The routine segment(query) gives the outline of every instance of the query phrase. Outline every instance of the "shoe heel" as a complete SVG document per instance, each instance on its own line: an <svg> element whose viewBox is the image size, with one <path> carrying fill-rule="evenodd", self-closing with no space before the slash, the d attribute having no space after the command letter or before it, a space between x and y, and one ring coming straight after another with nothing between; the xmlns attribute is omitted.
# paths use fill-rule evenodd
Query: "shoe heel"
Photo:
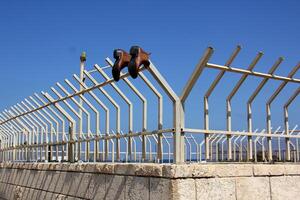
<svg viewBox="0 0 300 200"><path fill-rule="evenodd" d="M137 78L138 74L138 73L134 59L133 59L129 62L128 67L128 71L130 75L133 79Z"/></svg>
<svg viewBox="0 0 300 200"><path fill-rule="evenodd" d="M134 57L138 56L140 47L138 46L132 46L130 49L130 54L133 58Z"/></svg>
<svg viewBox="0 0 300 200"><path fill-rule="evenodd" d="M113 67L112 68L112 75L114 79L116 82L119 81L120 77L120 71L117 66L117 65L119 61L116 61Z"/></svg>
<svg viewBox="0 0 300 200"><path fill-rule="evenodd" d="M114 59L119 59L120 55L119 57L119 49L115 49L113 52L113 55Z"/></svg>

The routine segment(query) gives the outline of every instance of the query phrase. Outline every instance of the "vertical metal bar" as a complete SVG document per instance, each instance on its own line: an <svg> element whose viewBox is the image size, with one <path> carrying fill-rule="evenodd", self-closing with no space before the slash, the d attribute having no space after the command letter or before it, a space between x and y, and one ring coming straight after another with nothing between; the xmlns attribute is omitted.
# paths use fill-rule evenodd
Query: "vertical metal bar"
<svg viewBox="0 0 300 200"><path fill-rule="evenodd" d="M53 103L54 107L64 116L65 116L70 123L69 128L69 135L68 152L68 158L69 162L75 162L74 147L74 133L76 133L76 122L61 106L57 103ZM53 97L47 93L43 92L42 93L43 95L50 103L54 101ZM77 112L76 113L77 115Z"/></svg>
<svg viewBox="0 0 300 200"><path fill-rule="evenodd" d="M100 91L106 96L109 101L113 104L117 111L116 118L116 129L120 128L119 127L120 121L120 107L110 95L104 89L100 87L99 90ZM110 119L110 110L99 100L95 94L93 94L94 99L103 107L106 112L106 118L105 133L107 137L109 135ZM103 160L107 160L108 158L109 144L107 139L105 139L104 144ZM84 73L85 75L94 85L98 85L99 84L85 69ZM76 80L78 80L78 76L74 76Z"/></svg>
<svg viewBox="0 0 300 200"><path fill-rule="evenodd" d="M87 53L83 52L82 53L80 57L80 80L83 81L84 81L84 76L83 71L85 70L86 54ZM82 139L82 133L80 130L78 134L79 139L77 144L78 154L77 152L78 158L79 161L81 158L81 151L82 147L80 139ZM82 110L79 106L79 115L81 118L81 120L83 116L82 114ZM81 124L80 122L79 126L81 126L79 129L82 130L82 122ZM82 107L82 99L80 99L79 102ZM80 92L81 90L82 92L83 88L80 84Z"/></svg>
<svg viewBox="0 0 300 200"><path fill-rule="evenodd" d="M66 142L65 141L66 136L65 127L66 124L64 119L50 106L47 106L48 110L56 116L62 124L61 128L62 132L62 143ZM37 99L39 99L40 102L45 105L47 103L36 93L34 94ZM64 160L65 156L65 151L64 144L60 147L62 147L62 160ZM59 155L59 149L57 144L56 149L56 158L58 161ZM59 128L57 128L56 142L60 141L59 140Z"/></svg>
<svg viewBox="0 0 300 200"><path fill-rule="evenodd" d="M76 106L77 106L86 114L87 118L86 120L87 138L85 149L85 160L88 161L89 161L90 151L90 142L89 142L91 130L90 132L90 113L73 97L71 97L72 102L74 102ZM69 96L70 94L61 84L57 82L56 84L65 94ZM51 90L60 98L64 98L52 87ZM68 106L70 109L72 108ZM72 112L76 112L75 110ZM81 117L79 114L79 113L77 114Z"/></svg>
<svg viewBox="0 0 300 200"><path fill-rule="evenodd" d="M248 74L243 74L243 75L239 80L235 86L226 99L226 104L227 116L226 114L227 122L227 131L232 131L231 112L231 101L234 96L241 86L248 76ZM248 70L252 71L260 59L263 55L263 53L261 52L259 52L247 69ZM228 153L228 160L232 160L232 154L231 147L232 149L231 139L231 135L227 135Z"/></svg>
<svg viewBox="0 0 300 200"><path fill-rule="evenodd" d="M34 140L34 135L33 138L32 142L34 145L36 144L43 144L43 130L45 133L45 128L31 113L29 114L22 116L28 120L35 128L36 126L36 135L35 133L36 140ZM15 109L17 109L13 111L18 114L22 114L26 112L26 108L25 110L20 104L16 104L19 106L14 106ZM40 149L40 160L42 160L42 145L40 148L36 147L36 160L38 160L38 149ZM39 143L39 139L40 139L40 143Z"/></svg>
<svg viewBox="0 0 300 200"><path fill-rule="evenodd" d="M31 131L23 122L16 118L16 119L10 121L17 126L19 126L26 130L27 132L27 138L26 136L24 140L23 138L24 144L24 155L23 160L25 160L29 161L28 153L27 153L28 151L27 144L24 143L28 143L28 134L29 136ZM5 117L7 117L8 120L11 116L13 116L8 110L4 110L6 111L2 112ZM24 135L25 137L25 132Z"/></svg>
<svg viewBox="0 0 300 200"><path fill-rule="evenodd" d="M95 126L96 136L97 138L99 133L100 127L100 118L99 111L93 106L91 102L84 97L82 93L80 96L79 94L80 99L82 99L86 104L95 114L96 115L95 120ZM94 163L98 157L99 153L98 146L98 144L96 140L94 140L94 159L93 157ZM76 88L69 80L65 79L66 84L75 92L79 92L78 91ZM81 87L83 88L82 85ZM82 104L81 105L82 107Z"/></svg>
<svg viewBox="0 0 300 200"><path fill-rule="evenodd" d="M101 101L93 91L90 91L88 92L97 103L103 108L106 113L106 131L108 134L109 130L109 110L107 106ZM74 79L80 84L81 84L84 89L88 88L86 84L79 79L78 76L74 75L73 74ZM99 137L100 132L99 127L101 125L97 124L98 128L96 132L96 137ZM96 140L96 151L99 152L99 146L98 148L99 141ZM103 160L105 160L105 157L103 157ZM108 95L107 93L108 97L112 98ZM99 157L96 158L99 159ZM100 122L95 122L98 123ZM104 151L103 154L104 156ZM97 154L98 157L98 153Z"/></svg>
<svg viewBox="0 0 300 200"><path fill-rule="evenodd" d="M47 134L49 134L50 138L50 146L48 141L47 144L49 145L46 145L45 154L45 159L46 161L50 159L51 161L52 159L52 147L51 143L53 142L53 131L52 133L53 128L53 124L49 118L48 118L39 110L37 110L37 115L38 113L37 118L42 122L43 120L39 117L38 116L39 115L45 120L46 120L49 125L50 123L50 132L47 131L49 131L48 127L49 126L45 123L42 124L46 124L46 134L47 140L48 138ZM24 106L26 106L27 109L31 109L32 108L35 109L37 108L28 100L26 98L25 100L31 107L31 108L27 105L26 104L22 102ZM50 157L48 158L49 154L48 156L48 150L50 150Z"/></svg>
<svg viewBox="0 0 300 200"><path fill-rule="evenodd" d="M204 69L206 64L212 55L214 50L213 49L212 47L208 47L198 63L195 68L192 74L184 88L181 94L181 96L180 98L182 102L186 102L185 101L189 95L192 89L196 83L199 77Z"/></svg>
<svg viewBox="0 0 300 200"><path fill-rule="evenodd" d="M284 105L284 116L285 130L285 134L287 135L291 134L289 132L289 125L288 112L288 108L290 105L296 98L299 95L300 91L300 87L298 87L291 97L288 100ZM286 141L286 160L289 161L291 160L290 147L290 139L291 138L287 137L285 143ZM298 142L298 139L297 140ZM298 149L298 146L297 147Z"/></svg>
<svg viewBox="0 0 300 200"><path fill-rule="evenodd" d="M263 79L252 94L249 98L247 102L247 112L248 132L252 133L253 126L252 123L252 104L254 100L265 85L268 81L269 79L268 77ZM253 159L252 140L252 136L248 136L248 144L247 149L248 147L247 154L247 159L248 161ZM283 61L283 57L279 57L279 58L274 64L268 72L268 74L273 75L276 70L282 62Z"/></svg>
<svg viewBox="0 0 300 200"><path fill-rule="evenodd" d="M29 118L27 116L23 116L23 117L20 117L22 121L24 121L30 128L31 126L32 131L31 134L28 135L28 145L32 145L34 142L34 140L33 139L35 134L37 134L37 130L36 132L35 128L39 129L37 128L39 127L34 126L26 120L27 119ZM28 161L30 161L34 158L33 157L34 152L32 147L29 148L27 153L28 153L27 157ZM18 112L16 112L14 108L10 108L12 109L9 111L12 116L13 112L11 111L14 111L18 116ZM26 117L26 119L25 119L24 117Z"/></svg>
<svg viewBox="0 0 300 200"><path fill-rule="evenodd" d="M282 82L269 99L266 104L266 109L267 117L266 122L267 120L267 133L271 136L267 137L268 147L268 157L269 161L273 161L272 150L271 126L271 104L275 99L281 91L282 91L289 81L285 81L283 82ZM287 77L290 78L292 78L296 73L299 69L300 67L300 63L298 63L291 71L288 75Z"/></svg>
<svg viewBox="0 0 300 200"><path fill-rule="evenodd" d="M144 72L139 72L139 75L146 84L153 92L157 97L158 99L158 130L161 130L163 126L163 98L161 94L160 93L150 81L143 73ZM158 134L157 137L157 157L159 163L162 159L162 134Z"/></svg>
<svg viewBox="0 0 300 200"><path fill-rule="evenodd" d="M133 105L132 103L127 97L119 88L116 84L112 82L110 84L113 88L124 101L125 101L129 108L129 136L133 131ZM94 65L95 69L107 80L109 80L110 79L108 75L97 65ZM131 150L131 137L129 137L128 140L128 150L129 158L132 159ZM117 157L119 156L118 151L120 143L120 141L118 137L116 140ZM117 121L117 134L119 129L120 131L120 121L121 120ZM94 83L96 83L95 81Z"/></svg>
<svg viewBox="0 0 300 200"><path fill-rule="evenodd" d="M141 93L134 85L128 78L124 78L122 79L131 90L135 93L142 102L143 104L142 122L142 131L147 131L147 100ZM144 134L142 137L142 160L145 160L146 158L146 137ZM113 62L108 58L105 58L106 62L111 66L113 66ZM131 138L129 138L129 141L130 145L131 146ZM132 148L130 147L130 149ZM122 76L122 73L121 74Z"/></svg>
<svg viewBox="0 0 300 200"><path fill-rule="evenodd" d="M79 120L79 132L83 133L82 128L83 120L76 110L69 104L67 100L63 100L62 102L64 103ZM89 133L90 125L90 117L88 112L76 101L74 97L69 98L76 104L76 106L80 107L85 113L87 117L87 121L86 119L87 125L87 133ZM51 89L54 93L59 99L62 99L63 97L55 88L51 87ZM72 131L76 128L74 127L69 127L75 125L72 123L70 123L68 128L68 132L74 132ZM75 151L75 147L72 143L72 145L69 145L68 151L70 148L74 148ZM75 154L73 155L72 153L71 158L74 156L75 156ZM80 141L83 138L79 138ZM85 160L89 159L86 157ZM72 139L74 140L74 136ZM76 132L73 133L76 134ZM60 89L62 89L61 87ZM84 155L86 156L86 154ZM75 160L75 157L74 158Z"/></svg>
<svg viewBox="0 0 300 200"><path fill-rule="evenodd" d="M173 102L173 118L174 134L173 138L174 142L174 148L173 146L174 154L173 158L174 156L173 162L176 163L181 163L185 162L184 147L184 133L182 132L183 122L183 115L182 117L183 112L182 103L180 99L169 85L168 83L152 63L150 61L150 64L148 68L147 68L153 77L158 83L161 87L166 93Z"/></svg>
<svg viewBox="0 0 300 200"><path fill-rule="evenodd" d="M212 55L214 51L212 47L208 47L200 60L197 64L192 74L184 88L181 94L180 98L182 105L182 109L181 113L182 117L182 128L184 128L184 115L185 111L184 110L185 105L184 107L185 102L189 95L192 89L196 83L198 79L202 73L208 61ZM205 99L204 102L204 116L205 114L204 121L204 128L205 130L209 130L208 113L205 112L209 110L208 109L207 99ZM205 157L208 161L209 157L209 136L205 136L208 134L204 134L205 142Z"/></svg>
<svg viewBox="0 0 300 200"><path fill-rule="evenodd" d="M47 109L41 109L41 111L38 110L38 112L43 118L47 120L50 125L51 130L50 131L51 135L50 140L50 146L49 144L50 149L49 161L52 161L53 159L53 144L52 144L54 140L54 126L52 122L53 121L55 123L56 127L56 135L60 134L59 133L59 123L50 113L45 110ZM34 109L36 109L36 106L40 107L40 104L31 96L29 97L31 100L35 105L28 101L29 105ZM42 114L45 113L46 115ZM26 99L25 99L26 101L28 100ZM57 159L58 155L56 158Z"/></svg>
<svg viewBox="0 0 300 200"><path fill-rule="evenodd" d="M204 128L205 130L209 130L209 105L208 100L213 91L224 75L226 71L224 69L222 72L221 70L205 94L204 99ZM237 56L241 49L241 47L242 46L238 45L230 57L224 65L229 67L232 64L234 60ZM205 134L204 137L205 142L205 146L206 150L205 149L206 155L206 160L210 159L209 158L209 147L208 149L209 143L209 134Z"/></svg>
<svg viewBox="0 0 300 200"><path fill-rule="evenodd" d="M52 122L47 119L40 111L41 110L37 110L37 111L32 113L37 120L41 122L44 126L45 127L44 131L45 131L46 142L44 147L45 149L45 161L49 160L48 159L49 142L49 137L50 135L50 140L52 143L52 134L50 134L53 127L53 126ZM29 110L31 110L31 109L26 103L22 101L21 103ZM28 104L32 106L32 105L26 98L25 100ZM50 125L50 133L49 130L49 123ZM47 123L43 120L44 118L47 122ZM42 117L41 119L39 116L39 114Z"/></svg>
<svg viewBox="0 0 300 200"><path fill-rule="evenodd" d="M9 161L9 155L8 151L9 143L9 136L8 131L6 131L2 126L1 128L2 132L5 136L4 145L5 143L4 152L4 161Z"/></svg>
<svg viewBox="0 0 300 200"><path fill-rule="evenodd" d="M19 118L21 119L21 120L25 122L25 124L26 124L30 127L32 131L31 134L28 134L28 145L32 145L34 143L33 138L36 133L36 129L35 131L36 126L34 126L27 121L24 117L28 117L27 116L23 116ZM27 155L27 160L30 161L32 160L33 152L33 148L31 147L29 147L28 150L26 157ZM15 115L12 111L14 111L18 116L18 112L16 112L16 110L12 107L10 108L12 109L7 112L12 116L16 116Z"/></svg>
<svg viewBox="0 0 300 200"><path fill-rule="evenodd" d="M6 133L7 139L8 137L7 142L7 149L5 150L7 153L7 159L8 161L12 161L13 159L12 155L11 157L11 153L10 149L14 146L13 141L13 132L10 127L8 127L4 125L1 126L3 132Z"/></svg>
<svg viewBox="0 0 300 200"><path fill-rule="evenodd" d="M21 127L17 125L16 127L16 125L12 123L13 121L12 122L8 122L8 126L9 126L13 129L18 133L23 130L22 129ZM1 114L0 115L0 121L3 121L7 119ZM17 144L18 145L20 145L20 141L18 139ZM1 124L4 125L5 127L5 124Z"/></svg>
<svg viewBox="0 0 300 200"><path fill-rule="evenodd" d="M83 133L82 127L83 125L82 126L83 122L83 119L73 107L69 104L67 100L63 100L65 101L61 101L72 111L70 112L74 113L79 120L79 132ZM73 102L84 111L87 116L87 132L90 132L88 131L89 129L89 113L88 115L86 111L74 98L74 97L71 98L72 102ZM51 87L51 89L59 99L63 98L63 97L55 88ZM84 153L85 156L86 156L86 150ZM87 157L86 157L85 158L86 162L87 161ZM79 138L79 140L82 140L82 138ZM69 130L70 132L70 127L68 128ZM77 132L73 133L76 134L76 133ZM74 148L75 150L75 145Z"/></svg>

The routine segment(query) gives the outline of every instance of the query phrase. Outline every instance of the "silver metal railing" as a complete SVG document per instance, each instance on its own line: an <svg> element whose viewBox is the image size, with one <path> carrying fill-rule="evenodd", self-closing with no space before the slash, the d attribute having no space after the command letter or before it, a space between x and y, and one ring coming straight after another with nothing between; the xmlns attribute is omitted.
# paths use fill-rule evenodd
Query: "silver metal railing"
<svg viewBox="0 0 300 200"><path fill-rule="evenodd" d="M300 63L297 64L286 77L282 76L274 75L275 71L284 59L280 57L271 68L268 73L254 72L254 68L264 54L260 51L246 70L244 69L231 67L231 65L241 50L241 46L237 46L225 65L220 65L208 63L213 53L213 49L209 46L200 60L185 87L182 93L181 98L183 106L196 82L202 73L206 68L219 70L219 73L210 86L204 96L204 129L188 128L182 125L184 134L191 133L205 135L201 145L204 145L205 159L207 161L219 158L218 151L218 144L215 145L215 152L213 152L213 145L216 140L213 136L217 134L226 138L226 146L228 152L224 153L223 146L225 143L225 139L220 138L222 149L221 160L232 161L237 161L236 153L236 148L239 148L239 156L240 160L251 161L299 161L298 148L298 134L291 134L295 129L289 130L288 109L289 105L295 100L299 93L300 87L299 88L300 79L294 78L294 76L300 68ZM226 72L237 73L242 75L229 94L226 99L226 120L227 130L212 130L209 126L209 98L220 81ZM247 78L253 76L263 79L261 81L250 97L247 102L247 118L248 130L240 132L232 130L232 100ZM252 103L265 85L270 80L280 81L281 83L266 103L266 129L257 134L258 130L253 132L252 113ZM271 118L271 104L288 83L296 84L297 89L284 105L284 130L278 135L279 129L272 133ZM285 148L282 150L281 138L285 138ZM290 140L295 140L296 145L290 142ZM284 151L285 156L282 158L282 151ZM258 160L258 154L261 154L261 158ZM277 137L278 143L273 142ZM186 112L182 112L183 118ZM293 158L290 156L293 152ZM259 144L261 148L258 150ZM276 151L272 149L276 147ZM277 155L272 155L277 152ZM290 150L292 146L294 149ZM246 154L246 160L244 158Z"/></svg>
<svg viewBox="0 0 300 200"><path fill-rule="evenodd" d="M177 95L157 69L152 62L149 67L141 67L138 80L131 80L128 73L121 73L120 82L115 83L107 72L114 63L108 58L104 59L108 66L94 65L94 69L86 70L85 58L80 61L80 75L73 75L72 79L65 79L63 84L59 83L48 92L36 93L13 106L0 113L0 161L29 162L43 162L62 161L75 162L79 161L90 162L154 162L158 163L209 162L245 162L250 161L257 162L290 161L299 162L299 144L300 132L296 124L290 128L289 107L296 99L300 91L300 80L294 77L300 67L299 62L286 77L273 74L283 61L281 56L266 74L253 70L264 54L260 51L246 69L230 67L242 49L238 45L232 54L224 65L208 63L214 51L211 47L207 48L185 86L181 95ZM226 97L226 130L216 130L210 128L209 100L216 87L227 73L241 74L240 78ZM203 128L186 127L187 106L196 107L186 102L198 79L206 68L220 71L203 96ZM258 85L245 103L247 130L233 130L232 126L235 122L232 118L233 99L250 76L260 78ZM253 127L253 103L258 95L269 81L279 82L278 87L266 102L266 128L261 130ZM271 107L272 103L288 84L296 85L296 89L283 105L284 120L283 127L272 128L271 117ZM197 114L193 114L193 118L197 118Z"/></svg>

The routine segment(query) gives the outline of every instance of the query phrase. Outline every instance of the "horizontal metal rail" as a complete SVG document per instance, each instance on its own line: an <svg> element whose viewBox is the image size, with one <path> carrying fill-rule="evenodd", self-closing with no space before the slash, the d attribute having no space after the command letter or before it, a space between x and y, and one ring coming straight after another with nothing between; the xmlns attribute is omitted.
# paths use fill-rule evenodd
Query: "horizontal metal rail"
<svg viewBox="0 0 300 200"><path fill-rule="evenodd" d="M267 78L282 81L287 81L293 83L300 83L300 79L295 78L291 78L277 75L273 75L271 74L258 72L245 69L230 67L216 64L208 63L207 62L206 67L215 69L228 71L243 74L247 74L251 76L255 76L263 78Z"/></svg>
<svg viewBox="0 0 300 200"><path fill-rule="evenodd" d="M181 131L191 133L208 134L214 134L231 135L235 135L239 136L243 135L248 136L255 136L266 137L270 137L270 134L266 133L260 133L248 132L244 131L242 132L238 131L234 131L216 130L209 130L199 129L189 128L185 128ZM271 134L271 137L279 138L277 137L284 138L300 138L300 135L285 135L275 134Z"/></svg>

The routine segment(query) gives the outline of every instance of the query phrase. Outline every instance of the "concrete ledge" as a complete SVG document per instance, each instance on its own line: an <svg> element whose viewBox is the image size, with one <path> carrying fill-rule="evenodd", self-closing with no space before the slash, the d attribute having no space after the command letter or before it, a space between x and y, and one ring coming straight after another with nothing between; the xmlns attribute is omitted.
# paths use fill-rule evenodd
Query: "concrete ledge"
<svg viewBox="0 0 300 200"><path fill-rule="evenodd" d="M115 163L78 163L74 164L64 163L2 163L0 166L0 198L9 199L95 199L153 199L157 200L162 199L170 200L191 199L200 199L211 200L220 199L224 200L239 199L266 199L270 200L279 199L297 199L300 193L300 165L290 164L231 164L227 163L221 164L214 163L200 164L182 164L180 165L168 164L127 163L129 164Z"/></svg>
<svg viewBox="0 0 300 200"><path fill-rule="evenodd" d="M197 163L193 164L181 164L177 165L173 164L159 164L137 163L77 163L73 164L67 163L0 163L0 169L18 169L33 170L56 171L72 172L93 173L118 175L139 176L161 177L170 178L203 178L216 177L220 178L225 177L240 177L263 176L300 175L300 164L242 164L229 164L224 163L220 164L219 163L213 164L214 163L200 164Z"/></svg>

